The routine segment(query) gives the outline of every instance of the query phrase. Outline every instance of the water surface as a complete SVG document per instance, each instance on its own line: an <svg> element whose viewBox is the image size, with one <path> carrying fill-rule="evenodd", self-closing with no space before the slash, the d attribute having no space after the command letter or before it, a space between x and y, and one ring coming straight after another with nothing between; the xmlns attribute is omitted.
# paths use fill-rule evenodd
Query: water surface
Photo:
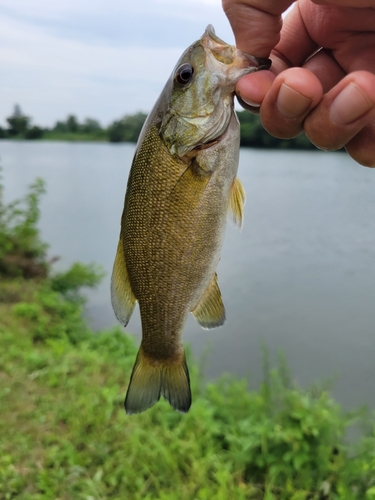
<svg viewBox="0 0 375 500"><path fill-rule="evenodd" d="M244 228L241 233L229 224L218 272L219 280L227 312L227 321L224 327L209 331L203 330L190 317L183 338L191 343L194 353L200 355L209 341L211 347L206 376L215 377L224 371L249 378L252 384L257 385L262 376L261 341L265 341L274 355L281 348L286 356L294 377L299 384L304 386L322 378L337 377L333 391L334 396L348 408L364 404L375 406L374 384L375 380L375 172L358 165L343 153L264 151L244 149L241 154L239 175L247 193ZM117 323L110 306L109 277L116 249L126 183L134 148L132 144L103 144L0 141L0 154L7 200L24 195L27 186L38 176L46 179L48 194L43 197L41 227L43 238L50 243L50 254L62 256L57 266L62 268L77 260L100 263L109 273L99 289L89 293L88 315L95 327L100 328ZM129 332L140 335L139 312L136 308L128 327Z"/></svg>

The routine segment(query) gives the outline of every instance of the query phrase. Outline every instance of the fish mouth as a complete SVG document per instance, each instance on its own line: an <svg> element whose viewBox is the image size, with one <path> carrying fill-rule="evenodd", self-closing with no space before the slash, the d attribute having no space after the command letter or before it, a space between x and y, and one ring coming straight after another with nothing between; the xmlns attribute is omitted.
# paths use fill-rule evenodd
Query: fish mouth
<svg viewBox="0 0 375 500"><path fill-rule="evenodd" d="M258 64L257 70L269 70L272 64L272 60L268 58L259 58L251 55L244 52L245 55L253 60L255 60Z"/></svg>
<svg viewBox="0 0 375 500"><path fill-rule="evenodd" d="M219 37L217 36L214 28L212 24L208 24L205 30L205 34L207 34L212 40L218 44L223 45L229 45Z"/></svg>
<svg viewBox="0 0 375 500"><path fill-rule="evenodd" d="M240 67L245 71L250 72L250 71L267 70L271 67L272 61L268 58L260 58L244 52L225 42L216 35L214 27L209 23L202 38L202 43L208 47L216 59L225 64Z"/></svg>

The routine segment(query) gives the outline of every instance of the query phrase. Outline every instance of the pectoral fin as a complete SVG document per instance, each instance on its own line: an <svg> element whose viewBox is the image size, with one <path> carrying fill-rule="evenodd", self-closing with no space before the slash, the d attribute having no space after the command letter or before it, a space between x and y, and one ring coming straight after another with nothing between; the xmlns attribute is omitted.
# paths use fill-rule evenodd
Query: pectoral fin
<svg viewBox="0 0 375 500"><path fill-rule="evenodd" d="M217 274L215 273L197 306L191 311L200 326L207 329L218 327L223 325L225 321L225 309L223 304L220 290L218 285Z"/></svg>
<svg viewBox="0 0 375 500"><path fill-rule="evenodd" d="M243 223L244 205L246 197L244 189L240 180L236 177L232 184L230 197L229 204L229 212L231 219L237 227L238 226L241 230Z"/></svg>
<svg viewBox="0 0 375 500"><path fill-rule="evenodd" d="M136 302L136 298L133 293L130 283L124 255L122 235L119 241L115 260L111 280L111 296L112 306L119 322L126 326L132 314Z"/></svg>

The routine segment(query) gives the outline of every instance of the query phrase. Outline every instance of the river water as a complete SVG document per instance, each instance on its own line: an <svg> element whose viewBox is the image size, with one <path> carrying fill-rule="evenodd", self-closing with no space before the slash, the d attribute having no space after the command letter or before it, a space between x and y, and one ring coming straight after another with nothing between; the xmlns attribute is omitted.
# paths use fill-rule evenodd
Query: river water
<svg viewBox="0 0 375 500"><path fill-rule="evenodd" d="M249 378L251 386L257 386L262 377L262 343L268 346L273 361L279 348L285 354L294 379L302 387L320 380L333 379L333 396L348 409L364 404L375 407L375 172L359 166L346 155L338 153L274 151L242 149L239 174L247 193L244 229L240 232L229 224L218 272L219 281L227 312L227 321L224 327L209 331L203 330L189 317L183 338L191 344L194 354L200 356L209 346L206 367L206 378L213 378L225 371ZM50 243L49 254L62 256L55 268L60 269L77 260L100 263L108 273L99 289L89 292L87 315L96 329L117 324L110 305L109 279L116 248L126 183L134 149L134 144L120 144L0 141L0 155L6 201L22 196L30 183L38 176L46 180L48 193L42 199L41 229L43 238ZM137 308L126 330L140 337L141 330Z"/></svg>

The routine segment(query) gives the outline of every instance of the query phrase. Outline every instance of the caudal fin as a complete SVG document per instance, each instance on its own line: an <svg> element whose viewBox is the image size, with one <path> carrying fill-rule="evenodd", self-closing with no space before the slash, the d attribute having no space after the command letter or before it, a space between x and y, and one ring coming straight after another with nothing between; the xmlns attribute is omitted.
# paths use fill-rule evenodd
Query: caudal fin
<svg viewBox="0 0 375 500"><path fill-rule="evenodd" d="M132 414L139 413L147 409L153 405L163 396L170 404L174 409L184 413L188 411L191 405L191 395L189 374L184 352L179 360L174 360L156 361L145 356L141 347L138 353L131 377L125 401L125 409L127 414Z"/></svg>

